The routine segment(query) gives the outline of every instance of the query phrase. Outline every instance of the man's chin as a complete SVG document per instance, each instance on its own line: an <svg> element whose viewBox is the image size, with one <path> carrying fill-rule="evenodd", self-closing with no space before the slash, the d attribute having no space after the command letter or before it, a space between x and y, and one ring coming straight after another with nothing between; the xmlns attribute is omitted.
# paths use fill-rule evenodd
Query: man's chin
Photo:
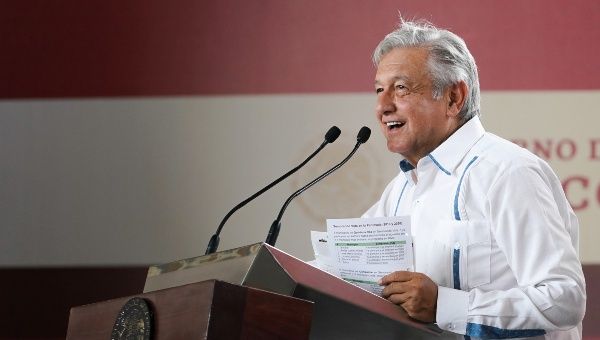
<svg viewBox="0 0 600 340"><path fill-rule="evenodd" d="M396 153L401 155L404 157L407 148L394 144L388 142L387 146L389 151L393 153Z"/></svg>

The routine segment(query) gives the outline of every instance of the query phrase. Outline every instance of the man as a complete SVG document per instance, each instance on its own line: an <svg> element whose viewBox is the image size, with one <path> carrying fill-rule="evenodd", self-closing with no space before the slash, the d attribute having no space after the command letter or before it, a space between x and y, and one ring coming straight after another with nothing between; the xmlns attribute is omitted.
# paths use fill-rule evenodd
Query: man
<svg viewBox="0 0 600 340"><path fill-rule="evenodd" d="M383 297L403 307L412 318L427 322L436 322L448 338L464 338L460 334L475 338L581 339L581 323L585 310L585 283L578 255L578 223L556 176L546 163L524 149L485 131L479 119L479 83L475 62L462 39L448 31L438 29L427 23L402 22L400 28L387 35L375 50L373 59L377 69L375 80L377 99L376 114L390 151L401 154L400 173L387 187L379 200L363 217L410 215L414 246L415 272L394 272L382 278Z"/></svg>

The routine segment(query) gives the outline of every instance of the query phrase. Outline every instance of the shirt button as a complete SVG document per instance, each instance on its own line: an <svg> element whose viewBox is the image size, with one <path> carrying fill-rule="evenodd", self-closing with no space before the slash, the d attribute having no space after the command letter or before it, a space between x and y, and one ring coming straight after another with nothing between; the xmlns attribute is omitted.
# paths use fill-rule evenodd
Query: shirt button
<svg viewBox="0 0 600 340"><path fill-rule="evenodd" d="M451 329L451 330L455 328L455 325L454 324L450 324L448 328Z"/></svg>

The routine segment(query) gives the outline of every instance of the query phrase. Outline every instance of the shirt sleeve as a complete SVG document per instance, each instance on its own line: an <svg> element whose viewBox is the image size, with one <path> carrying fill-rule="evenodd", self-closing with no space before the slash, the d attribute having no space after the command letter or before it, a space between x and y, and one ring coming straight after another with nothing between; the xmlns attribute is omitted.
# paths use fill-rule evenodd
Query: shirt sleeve
<svg viewBox="0 0 600 340"><path fill-rule="evenodd" d="M499 176L486 195L487 212L493 239L505 257L516 283L507 282L505 290L479 287L466 291L440 287L438 294L437 321L440 328L478 338L505 338L526 337L542 335L549 331L568 330L578 326L584 317L586 296L585 283L577 248L577 234L571 235L568 231L577 230L577 225L568 225L573 221L565 218L564 205L556 200L566 200L562 192L555 192L557 176L551 177L540 168L525 166L509 170ZM569 207L569 214L574 215Z"/></svg>

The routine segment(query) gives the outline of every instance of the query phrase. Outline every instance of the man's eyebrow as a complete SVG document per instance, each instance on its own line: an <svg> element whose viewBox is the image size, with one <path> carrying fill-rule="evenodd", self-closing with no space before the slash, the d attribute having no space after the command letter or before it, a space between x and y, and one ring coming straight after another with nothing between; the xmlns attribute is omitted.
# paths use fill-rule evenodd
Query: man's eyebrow
<svg viewBox="0 0 600 340"><path fill-rule="evenodd" d="M395 76L389 79L393 83L399 80L406 81L408 81L409 78L405 76ZM376 78L374 84L377 85L381 85L381 81L377 79Z"/></svg>

